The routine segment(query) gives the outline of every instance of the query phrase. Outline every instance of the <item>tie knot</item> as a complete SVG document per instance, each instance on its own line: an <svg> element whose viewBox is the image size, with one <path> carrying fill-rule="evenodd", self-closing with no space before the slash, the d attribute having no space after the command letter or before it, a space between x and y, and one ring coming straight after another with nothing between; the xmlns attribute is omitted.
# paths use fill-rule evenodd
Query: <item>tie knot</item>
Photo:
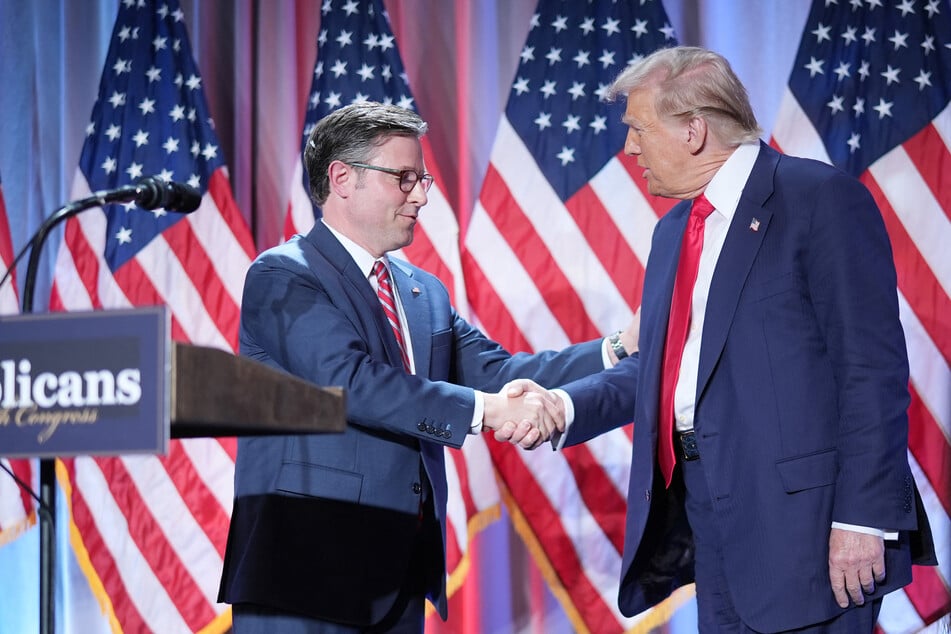
<svg viewBox="0 0 951 634"><path fill-rule="evenodd" d="M702 195L694 199L691 210L691 215L697 216L704 221L714 210L714 207L703 194Z"/></svg>
<svg viewBox="0 0 951 634"><path fill-rule="evenodd" d="M388 272L386 267L382 261L378 260L374 264L371 272L376 277L378 281L382 282L388 278Z"/></svg>

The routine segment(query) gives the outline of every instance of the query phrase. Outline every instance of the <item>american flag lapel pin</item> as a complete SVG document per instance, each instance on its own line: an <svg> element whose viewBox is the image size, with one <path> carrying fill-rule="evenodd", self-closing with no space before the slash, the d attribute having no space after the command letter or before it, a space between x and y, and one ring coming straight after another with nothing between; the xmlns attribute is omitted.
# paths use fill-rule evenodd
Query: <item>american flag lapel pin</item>
<svg viewBox="0 0 951 634"><path fill-rule="evenodd" d="M756 232L758 232L760 226L760 222L759 219L754 217L751 222L749 227L751 231Z"/></svg>
<svg viewBox="0 0 951 634"><path fill-rule="evenodd" d="M421 291L419 287L414 286L411 290L411 293L415 296L416 296L420 295Z"/></svg>

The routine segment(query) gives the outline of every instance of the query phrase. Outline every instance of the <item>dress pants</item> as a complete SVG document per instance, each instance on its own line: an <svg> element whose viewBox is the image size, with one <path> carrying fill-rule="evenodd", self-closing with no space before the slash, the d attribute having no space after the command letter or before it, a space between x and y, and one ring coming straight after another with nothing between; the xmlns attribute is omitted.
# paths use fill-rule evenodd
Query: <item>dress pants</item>
<svg viewBox="0 0 951 634"><path fill-rule="evenodd" d="M756 634L757 632L744 624L736 613L722 566L722 556L712 504L702 465L702 455L698 460L686 461L678 456L677 468L682 471L682 479L675 477L671 486L686 486L685 504L688 520L694 537L695 553L695 574L699 632L703 634ZM815 634L860 634L873 632L881 606L881 598L852 608L831 620L788 631Z"/></svg>

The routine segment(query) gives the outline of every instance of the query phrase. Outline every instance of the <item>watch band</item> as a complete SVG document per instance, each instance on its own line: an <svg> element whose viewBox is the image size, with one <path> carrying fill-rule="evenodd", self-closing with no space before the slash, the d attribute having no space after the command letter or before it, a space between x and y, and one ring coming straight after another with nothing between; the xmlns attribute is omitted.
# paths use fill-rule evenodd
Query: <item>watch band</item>
<svg viewBox="0 0 951 634"><path fill-rule="evenodd" d="M618 331L609 336L608 341L618 360L619 361L629 356L629 355L620 340L621 331Z"/></svg>

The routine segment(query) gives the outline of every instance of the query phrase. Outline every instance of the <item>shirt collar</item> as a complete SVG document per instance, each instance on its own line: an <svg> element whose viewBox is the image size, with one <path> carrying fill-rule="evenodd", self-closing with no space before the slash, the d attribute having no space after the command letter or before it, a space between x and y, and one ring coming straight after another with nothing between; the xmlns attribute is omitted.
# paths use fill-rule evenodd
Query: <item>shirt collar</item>
<svg viewBox="0 0 951 634"><path fill-rule="evenodd" d="M737 207L742 192L748 180L760 150L759 142L740 145L719 169L704 191L704 195L720 214L731 220Z"/></svg>
<svg viewBox="0 0 951 634"><path fill-rule="evenodd" d="M377 259L365 249L346 236L335 229L321 219L324 224L338 240L355 262L365 278L367 278L371 275L373 266ZM387 258L385 254L380 260L389 268L391 268Z"/></svg>

